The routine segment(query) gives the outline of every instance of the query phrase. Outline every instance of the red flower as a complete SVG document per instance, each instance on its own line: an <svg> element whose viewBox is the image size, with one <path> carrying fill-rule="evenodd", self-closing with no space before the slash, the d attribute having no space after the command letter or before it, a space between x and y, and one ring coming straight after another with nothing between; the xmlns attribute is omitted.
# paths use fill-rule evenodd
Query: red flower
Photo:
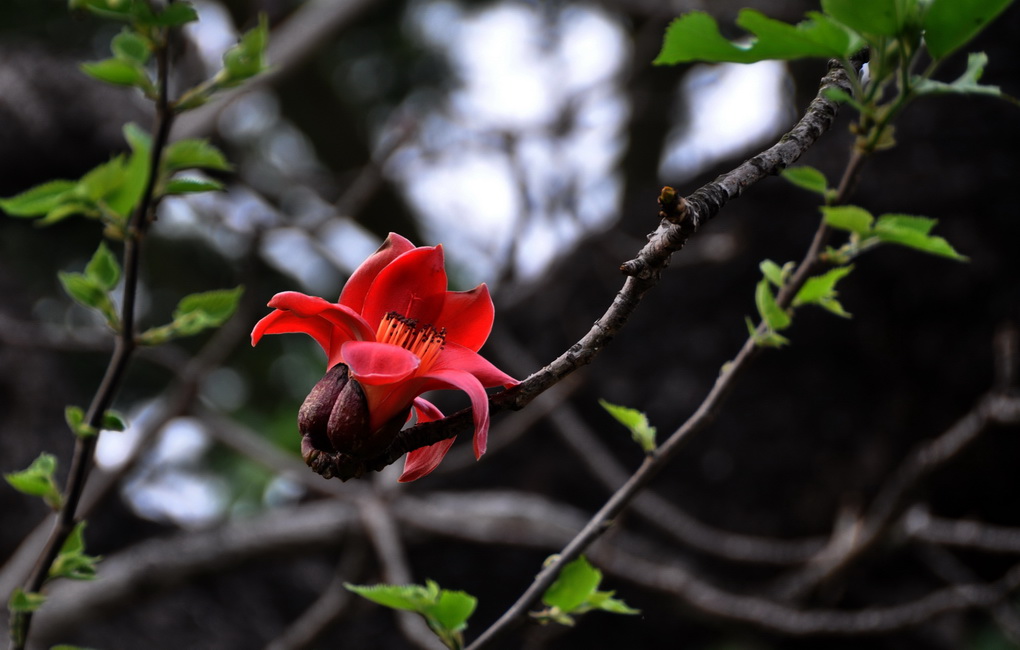
<svg viewBox="0 0 1020 650"><path fill-rule="evenodd" d="M311 465L316 454L340 454L340 464L366 459L385 450L413 412L421 422L443 418L443 413L420 395L434 389L459 389L468 394L473 408L475 458L485 453L489 421L488 399L484 387L511 386L519 383L476 353L490 334L494 316L493 304L484 283L465 293L448 291L442 246L418 247L392 232L381 247L358 267L344 287L337 303L295 292L278 293L267 305L276 309L257 323L252 333L252 346L266 334L301 332L311 335L327 353L329 372L312 391L298 415L306 461ZM411 481L430 473L440 462L454 442L452 438L408 453L400 481Z"/></svg>

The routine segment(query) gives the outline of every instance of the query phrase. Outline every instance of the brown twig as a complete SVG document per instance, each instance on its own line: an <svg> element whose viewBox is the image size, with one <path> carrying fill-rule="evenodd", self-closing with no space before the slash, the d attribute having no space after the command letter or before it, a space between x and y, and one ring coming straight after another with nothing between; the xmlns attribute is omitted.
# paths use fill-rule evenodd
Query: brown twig
<svg viewBox="0 0 1020 650"><path fill-rule="evenodd" d="M167 142L173 119L167 94L168 72L168 56L166 39L156 48L157 76L157 91L154 139L150 153L149 176L138 206L129 220L124 245L124 288L120 319L120 329L117 334L114 350L105 374L85 416L85 422L98 432L102 427L103 419L119 388L128 364L136 347L134 318L140 266L140 250L145 231L152 217L158 199L155 195L161 157ZM76 525L78 507L92 463L94 451L99 437L98 433L92 436L78 436L63 493L63 500L52 532L23 588L27 592L39 592L48 577L49 571L61 548ZM12 650L23 650L31 626L32 612L12 612L10 633Z"/></svg>

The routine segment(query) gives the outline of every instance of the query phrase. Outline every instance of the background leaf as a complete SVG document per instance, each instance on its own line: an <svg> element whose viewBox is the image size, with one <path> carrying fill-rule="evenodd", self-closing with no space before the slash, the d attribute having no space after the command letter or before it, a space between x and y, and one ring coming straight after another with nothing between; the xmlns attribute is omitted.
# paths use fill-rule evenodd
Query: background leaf
<svg viewBox="0 0 1020 650"><path fill-rule="evenodd" d="M743 9L738 15L736 24L755 36L749 45L729 41L721 35L715 19L703 12L691 12L676 19L668 27L660 53L653 63L657 65L696 61L748 63L771 59L785 60L816 57L827 58L845 58L861 47L862 41L853 33L819 13L808 13L809 19L793 26L770 18L754 10Z"/></svg>
<svg viewBox="0 0 1020 650"><path fill-rule="evenodd" d="M1012 3L1012 0L932 0L923 18L924 36L927 48L933 58L942 59L971 40L990 22Z"/></svg>

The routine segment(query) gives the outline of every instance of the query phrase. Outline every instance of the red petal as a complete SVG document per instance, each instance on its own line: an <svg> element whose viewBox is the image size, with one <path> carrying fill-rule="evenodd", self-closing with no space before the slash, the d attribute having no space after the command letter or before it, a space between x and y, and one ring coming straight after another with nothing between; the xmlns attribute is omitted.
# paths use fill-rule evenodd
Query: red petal
<svg viewBox="0 0 1020 650"><path fill-rule="evenodd" d="M404 470L398 481L403 482L410 482L423 477L432 472L440 463L454 443L455 438L450 438L410 452L406 455ZM444 417L440 410L429 402L421 398L415 398L414 407L417 414L419 423L437 420Z"/></svg>
<svg viewBox="0 0 1020 650"><path fill-rule="evenodd" d="M417 356L405 349L395 345L370 341L347 341L342 346L342 357L350 369L352 375L361 383L368 386L378 386L398 383L413 375L420 365L420 360ZM411 402L412 396L407 398L406 404Z"/></svg>
<svg viewBox="0 0 1020 650"><path fill-rule="evenodd" d="M263 335L270 334L293 333L305 333L313 337L328 355L329 351L329 345L333 326L322 319L305 317L289 312L281 310L275 310L260 320L255 326L251 334L251 343L254 347L261 339Z"/></svg>
<svg viewBox="0 0 1020 650"><path fill-rule="evenodd" d="M300 332L308 334L316 340L324 350L329 358L328 364L330 368L342 360L339 347L346 341L367 339L374 340L374 333L360 316L348 308L331 303L321 298L307 295L297 292L283 292L273 296L268 305L278 309L259 321L252 332L252 344L255 345L263 335Z"/></svg>
<svg viewBox="0 0 1020 650"><path fill-rule="evenodd" d="M489 336L494 318L494 307L486 285L482 284L474 289L462 292L447 292L443 309L435 324L436 328L445 328L448 342L453 342L475 351L480 349Z"/></svg>
<svg viewBox="0 0 1020 650"><path fill-rule="evenodd" d="M442 388L451 388L463 390L470 397L473 413L473 420L475 428L473 442L476 459L485 453L489 426L489 408L488 397L482 385L475 376L467 372L456 370L438 370L434 368L423 378L427 380L421 388L421 392L428 390Z"/></svg>
<svg viewBox="0 0 1020 650"><path fill-rule="evenodd" d="M420 247L403 254L380 271L367 293L361 314L369 324L377 325L389 312L394 311L407 318L417 320L422 324L434 324L442 309L446 297L447 277L444 269L442 247Z"/></svg>
<svg viewBox="0 0 1020 650"><path fill-rule="evenodd" d="M432 368L441 371L450 370L467 372L472 375L485 387L503 386L508 387L518 384L520 382L506 374L476 352L456 344L447 342Z"/></svg>
<svg viewBox="0 0 1020 650"><path fill-rule="evenodd" d="M378 250L366 259L354 272L350 277L342 290L338 303L361 313L365 302L365 297L376 277L385 267L402 254L415 248L411 242L398 234L391 232Z"/></svg>

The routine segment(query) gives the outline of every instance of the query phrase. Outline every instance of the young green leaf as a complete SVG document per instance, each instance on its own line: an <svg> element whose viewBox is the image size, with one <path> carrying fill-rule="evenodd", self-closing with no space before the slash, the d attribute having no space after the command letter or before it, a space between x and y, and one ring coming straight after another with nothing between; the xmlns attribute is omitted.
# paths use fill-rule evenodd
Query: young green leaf
<svg viewBox="0 0 1020 650"><path fill-rule="evenodd" d="M894 243L937 255L965 262L966 257L958 253L944 238L927 234L935 224L935 220L905 215L882 215L875 224L874 232L881 241L888 243Z"/></svg>
<svg viewBox="0 0 1020 650"><path fill-rule="evenodd" d="M1010 0L931 0L922 20L925 43L930 54L936 60L942 59L971 40L988 24L1013 2Z"/></svg>
<svg viewBox="0 0 1020 650"><path fill-rule="evenodd" d="M596 591L602 579L602 573L591 565L584 556L580 557L564 566L556 580L543 595L542 600L549 607L545 610L531 614L542 622L552 621L565 625L574 625L573 615L583 614L593 609L622 614L636 614L640 611L628 607L623 601L613 598L614 592L608 591Z"/></svg>
<svg viewBox="0 0 1020 650"><path fill-rule="evenodd" d="M96 564L102 558L85 555L84 530L86 522L81 521L75 527L65 541L57 557L50 567L49 578L65 578L77 580L91 580L96 578Z"/></svg>
<svg viewBox="0 0 1020 650"><path fill-rule="evenodd" d="M25 191L12 197L0 200L0 208L9 215L15 217L31 217L43 215L56 208L77 184L75 181L65 180L52 180Z"/></svg>
<svg viewBox="0 0 1020 650"><path fill-rule="evenodd" d="M380 605L394 609L409 611L422 612L432 600L427 589L420 585L391 585L387 584L367 585L355 585L348 583L344 583L345 588L359 595Z"/></svg>
<svg viewBox="0 0 1020 650"><path fill-rule="evenodd" d="M767 259L760 263L759 267L765 277L774 285L778 288L782 287L794 267L794 262L788 262L781 267L771 260Z"/></svg>
<svg viewBox="0 0 1020 650"><path fill-rule="evenodd" d="M808 14L809 19L794 25L771 19L752 9L742 9L735 23L755 36L749 44L729 41L720 34L716 21L705 12L690 12L673 21L668 28L661 51L653 63L657 65L696 61L750 63L770 59L795 59L815 57L828 58L845 58L860 48L863 42L856 34L822 14L813 11Z"/></svg>
<svg viewBox="0 0 1020 650"><path fill-rule="evenodd" d="M778 331L789 327L792 321L791 317L787 312L778 305L773 294L768 280L764 278L756 285L755 299L757 308L764 322L769 329L773 331Z"/></svg>
<svg viewBox="0 0 1020 650"><path fill-rule="evenodd" d="M605 410L630 431L633 438L647 454L654 451L656 447L656 427L650 426L646 414L638 410L613 404L603 399L599 399L599 403Z"/></svg>
<svg viewBox="0 0 1020 650"><path fill-rule="evenodd" d="M166 185L164 191L165 195L174 195L212 191L218 191L223 190L225 186L221 182L210 179L204 179L180 177L169 180Z"/></svg>
<svg viewBox="0 0 1020 650"><path fill-rule="evenodd" d="M789 344L789 340L774 330L768 329L763 333L759 333L754 324L749 317L745 317L745 322L749 335L758 347L780 347Z"/></svg>
<svg viewBox="0 0 1020 650"><path fill-rule="evenodd" d="M151 136L134 123L127 123L123 129L124 136L132 151L121 165L121 181L119 185L103 195L102 199L113 213L126 220L137 207L149 178L150 164Z"/></svg>
<svg viewBox="0 0 1020 650"><path fill-rule="evenodd" d="M827 309L838 315L845 317L850 316L836 300L837 293L835 289L836 283L852 271L853 266L844 266L831 269L822 275L812 277L807 280L798 292L793 302L794 307L806 304L815 304Z"/></svg>
<svg viewBox="0 0 1020 650"><path fill-rule="evenodd" d="M126 27L111 40L111 49L116 58L141 65L145 64L152 54L151 42L137 31Z"/></svg>
<svg viewBox="0 0 1020 650"><path fill-rule="evenodd" d="M177 1L167 5L163 11L154 15L150 22L153 26L170 27L175 27L199 20L199 17L195 9L190 3L183 1Z"/></svg>
<svg viewBox="0 0 1020 650"><path fill-rule="evenodd" d="M172 143L166 148L163 159L163 167L168 172L178 171L184 169L201 168L222 171L230 171L232 167L222 152L206 140L198 139L186 139Z"/></svg>
<svg viewBox="0 0 1020 650"><path fill-rule="evenodd" d="M220 75L220 86L225 87L234 86L260 73L266 69L265 50L268 39L268 20L263 13L259 18L259 25L242 35L239 43L225 52L223 59L224 67Z"/></svg>
<svg viewBox="0 0 1020 650"><path fill-rule="evenodd" d="M859 235L867 235L870 231L874 218L868 211L856 206L823 206L821 209L826 223L832 227L853 232Z"/></svg>
<svg viewBox="0 0 1020 650"><path fill-rule="evenodd" d="M435 605L428 611L428 615L435 619L442 628L455 632L463 631L467 626L467 621L473 613L477 605L477 598L462 591L441 590Z"/></svg>
<svg viewBox="0 0 1020 650"><path fill-rule="evenodd" d="M896 36L901 32L906 16L901 13L904 9L903 3L889 0L822 0L822 8L825 13L857 32L861 34L873 36Z"/></svg>
<svg viewBox="0 0 1020 650"><path fill-rule="evenodd" d="M85 422L85 413L80 407L74 406L67 406L65 409L65 420L72 433L78 437L87 437L96 435L99 431Z"/></svg>
<svg viewBox="0 0 1020 650"><path fill-rule="evenodd" d="M119 413L112 410L108 410L103 414L102 421L102 427L104 430L115 431L124 431L127 427L126 419Z"/></svg>
<svg viewBox="0 0 1020 650"><path fill-rule="evenodd" d="M8 605L8 609L13 613L17 613L22 612L27 613L36 611L44 604L46 597L44 594L32 592L26 592L20 587L16 587L9 598Z"/></svg>
<svg viewBox="0 0 1020 650"><path fill-rule="evenodd" d="M96 286L105 291L109 291L115 288L119 280L121 270L116 258L102 241L85 269L85 276Z"/></svg>
<svg viewBox="0 0 1020 650"><path fill-rule="evenodd" d="M982 52L968 54L968 61L966 70L960 77L950 83L941 82L916 76L911 79L915 91L919 94L983 94L998 97L1005 97L998 86L986 85L978 83L988 61L987 55Z"/></svg>
<svg viewBox="0 0 1020 650"><path fill-rule="evenodd" d="M590 596L594 594L602 579L601 571L592 566L583 555L563 567L556 581L547 589L542 598L543 603L551 607L555 607L565 612L571 612L578 608L588 600Z"/></svg>
<svg viewBox="0 0 1020 650"><path fill-rule="evenodd" d="M80 66L83 72L97 80L117 85L150 88L152 83L143 67L136 61L119 58L110 58L101 61L84 63Z"/></svg>
<svg viewBox="0 0 1020 650"><path fill-rule="evenodd" d="M107 293L90 278L80 273L66 272L58 272L58 278L66 293L77 302L85 306L98 309L102 309L105 303L109 301Z"/></svg>
<svg viewBox="0 0 1020 650"><path fill-rule="evenodd" d="M6 481L17 490L27 495L40 497L55 510L59 509L62 499L61 493L54 479L54 473L56 469L56 458L50 454L43 453L26 469L19 472L8 473L4 475Z"/></svg>
<svg viewBox="0 0 1020 650"><path fill-rule="evenodd" d="M825 176L821 171L809 166L804 165L802 166L792 167L785 169L781 172L781 176L786 180L798 187L821 195L824 197L828 195L829 189L827 180Z"/></svg>

